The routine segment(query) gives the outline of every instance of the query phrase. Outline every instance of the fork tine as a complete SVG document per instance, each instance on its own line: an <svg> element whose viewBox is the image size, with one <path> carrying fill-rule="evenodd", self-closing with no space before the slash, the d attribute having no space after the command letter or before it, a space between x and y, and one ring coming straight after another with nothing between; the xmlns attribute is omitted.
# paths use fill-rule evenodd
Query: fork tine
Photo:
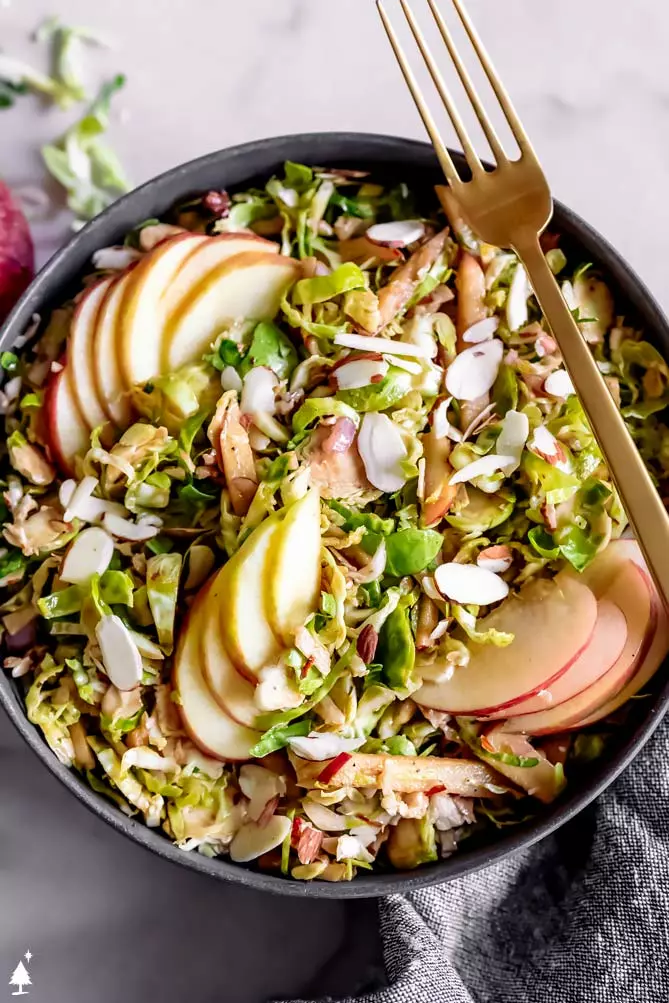
<svg viewBox="0 0 669 1003"><path fill-rule="evenodd" d="M461 81L471 103L492 151L498 163L507 159L493 125L486 113L480 100L471 78L466 69L463 62L458 53L451 34L444 20L443 16L437 7L435 0L428 0L428 3Z"/></svg>
<svg viewBox="0 0 669 1003"><path fill-rule="evenodd" d="M468 164L473 173L482 172L482 166L478 156L471 142L464 124L459 114L442 76L426 42L421 29L409 5L407 0L400 0L401 6L423 58L459 138Z"/></svg>
<svg viewBox="0 0 669 1003"><path fill-rule="evenodd" d="M500 81L482 42L461 0L451 0L457 12L474 49L477 54L489 82L496 96L519 146L521 152L534 155L533 147L516 113L509 96ZM433 11L433 0L428 0Z"/></svg>
<svg viewBox="0 0 669 1003"><path fill-rule="evenodd" d="M391 45L394 51L408 87L434 147L445 175L450 185L455 191L462 183L448 150L441 137L434 118L423 97L417 80L410 66L400 42L384 8L382 0L376 0L377 8Z"/></svg>

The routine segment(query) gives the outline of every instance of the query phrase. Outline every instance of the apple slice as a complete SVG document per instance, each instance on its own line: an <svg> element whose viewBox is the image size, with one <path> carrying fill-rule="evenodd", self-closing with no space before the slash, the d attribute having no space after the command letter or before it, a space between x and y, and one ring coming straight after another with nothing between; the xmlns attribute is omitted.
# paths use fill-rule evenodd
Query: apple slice
<svg viewBox="0 0 669 1003"><path fill-rule="evenodd" d="M604 551L600 552L582 574L569 567L560 572L557 578L570 577L580 581L587 585L595 594L597 598L602 597L608 588L628 561L632 561L648 575L648 570L640 548L636 540L631 538L622 538L611 541Z"/></svg>
<svg viewBox="0 0 669 1003"><path fill-rule="evenodd" d="M536 735L552 733L577 727L582 719L618 695L644 662L656 632L657 620L657 607L650 580L636 564L628 559L600 601L600 612L603 603L610 602L618 606L625 617L627 633L625 644L621 653L610 669L566 701L554 699L554 705L547 706L530 714L520 706L513 708L514 714L503 726L506 731ZM575 666L587 660L601 626L599 620L593 636L593 640ZM583 676L588 674L590 666L586 665ZM552 686L549 692L556 693Z"/></svg>
<svg viewBox="0 0 669 1003"><path fill-rule="evenodd" d="M122 382L116 339L116 333L125 292L133 271L129 269L113 281L102 303L98 314L93 347L94 370L93 374L98 397L108 418L121 429L126 429L131 423L132 410L129 402L125 396L125 388Z"/></svg>
<svg viewBox="0 0 669 1003"><path fill-rule="evenodd" d="M295 260L263 251L254 251L232 256L207 274L196 287L186 294L168 319L164 329L162 371L172 371L202 356L228 322L241 318L257 320L272 319L278 311L283 295L300 274L300 264Z"/></svg>
<svg viewBox="0 0 669 1003"><path fill-rule="evenodd" d="M535 695L513 706L514 715L529 715L555 708L583 691L611 670L620 657L626 645L628 629L626 619L619 607L607 599L598 601L597 619L591 639L582 653L556 681ZM508 717L508 709L496 711L486 717L490 720ZM633 566L631 571L638 571Z"/></svg>
<svg viewBox="0 0 669 1003"><path fill-rule="evenodd" d="M60 371L51 375L45 393L44 407L47 421L45 426L51 452L59 470L67 477L74 476L74 457L85 453L90 445L90 431L83 419L74 396L68 374L68 367L64 366Z"/></svg>
<svg viewBox="0 0 669 1003"><path fill-rule="evenodd" d="M644 688L664 661L669 653L669 625L663 615L649 650L638 670L625 687L615 696L586 717L571 725L571 729L580 729L610 716Z"/></svg>
<svg viewBox="0 0 669 1003"><path fill-rule="evenodd" d="M125 288L121 307L117 320L117 348L122 380L127 390L156 376L161 372L160 352L162 328L161 300L186 261L207 238L200 234L184 233L162 242L146 255L133 270Z"/></svg>
<svg viewBox="0 0 669 1003"><path fill-rule="evenodd" d="M305 496L291 506L278 531L272 561L272 574L268 582L267 605L270 624L278 640L289 647L294 643L295 631L304 624L309 615L318 609L320 589L321 563L320 497L317 489L311 489Z"/></svg>
<svg viewBox="0 0 669 1003"><path fill-rule="evenodd" d="M256 683L261 668L278 657L281 648L268 622L266 607L267 581L272 573L273 557L281 521L276 513L264 521L251 535L223 569L220 580L220 620L223 640L231 659L237 670L251 682Z"/></svg>
<svg viewBox="0 0 669 1003"><path fill-rule="evenodd" d="M198 747L206 754L223 761L242 761L249 758L251 749L260 737L260 733L240 725L225 713L210 693L202 672L200 646L205 619L203 603L197 602L183 625L175 660L174 673L174 686L180 700L180 710L185 729Z"/></svg>
<svg viewBox="0 0 669 1003"><path fill-rule="evenodd" d="M468 666L456 670L450 678L439 682L426 681L412 699L421 705L461 715L484 716L508 708L550 686L567 670L589 643L597 619L597 603L591 590L578 581L566 578L560 583L541 580L527 587L517 596L511 597L481 622L480 629L484 631L493 628L514 634L514 640L505 647L470 644L471 657Z"/></svg>
<svg viewBox="0 0 669 1003"><path fill-rule="evenodd" d="M83 418L91 429L95 428L107 422L108 417L100 402L94 377L94 341L98 314L102 303L113 281L112 276L98 282L87 290L78 303L72 323L68 348L69 377L74 395Z"/></svg>
<svg viewBox="0 0 669 1003"><path fill-rule="evenodd" d="M169 316L185 296L198 285L201 280L224 261L234 255L249 251L261 251L278 255L279 249L278 244L253 234L225 233L202 239L185 261L164 291L161 302L165 315Z"/></svg>
<svg viewBox="0 0 669 1003"><path fill-rule="evenodd" d="M258 709L254 701L254 686L237 672L227 653L222 639L219 609L221 601L221 590L225 588L224 576L219 572L213 582L197 600L203 604L201 647L201 658L205 679L213 696L220 707L234 720L243 725L252 727L258 714Z"/></svg>

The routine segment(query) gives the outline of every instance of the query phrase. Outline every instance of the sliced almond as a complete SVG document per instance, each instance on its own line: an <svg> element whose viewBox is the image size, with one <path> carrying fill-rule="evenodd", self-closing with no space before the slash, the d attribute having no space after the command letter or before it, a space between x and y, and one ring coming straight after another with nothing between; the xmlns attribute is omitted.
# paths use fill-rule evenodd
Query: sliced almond
<svg viewBox="0 0 669 1003"><path fill-rule="evenodd" d="M322 805L307 798L302 805L306 815L315 826L319 829L326 832L342 832L347 830L347 819L329 807Z"/></svg>
<svg viewBox="0 0 669 1003"><path fill-rule="evenodd" d="M433 411L431 415L432 427L434 434L437 439L448 438L453 441L457 442L462 441L463 435L461 431L450 423L447 413L453 399L454 398L450 397L441 401Z"/></svg>
<svg viewBox="0 0 669 1003"><path fill-rule="evenodd" d="M394 355L419 358L432 358L433 353L432 348L426 345L418 345L385 338L354 334L337 334L334 339L334 343L339 346L367 352L378 352L388 355Z"/></svg>
<svg viewBox="0 0 669 1003"><path fill-rule="evenodd" d="M276 797L284 794L286 790L285 780L277 774L257 764L246 764L240 768L239 777L239 783L242 793L249 799L248 814L251 820L258 821L268 803Z"/></svg>
<svg viewBox="0 0 669 1003"><path fill-rule="evenodd" d="M240 407L242 414L254 415L260 413L274 415L276 408L274 389L278 381L276 375L269 367L259 366L250 370L244 379Z"/></svg>
<svg viewBox="0 0 669 1003"><path fill-rule="evenodd" d="M477 322L467 329L462 336L463 343L477 344L491 339L499 326L499 318L492 316Z"/></svg>
<svg viewBox="0 0 669 1003"><path fill-rule="evenodd" d="M566 370L562 369L558 369L548 375L544 382L544 389L549 395L559 398L565 398L575 393L575 389L570 376Z"/></svg>
<svg viewBox="0 0 669 1003"><path fill-rule="evenodd" d="M398 426L386 415L375 412L369 412L364 415L358 435L358 448L369 482L381 491L392 493L403 487L407 479L402 469L401 464L408 454Z"/></svg>
<svg viewBox="0 0 669 1003"><path fill-rule="evenodd" d="M117 615L109 614L101 618L96 627L96 636L100 649L105 670L110 680L118 690L125 691L134 689L140 684L143 670L141 656L129 630Z"/></svg>
<svg viewBox="0 0 669 1003"><path fill-rule="evenodd" d="M144 255L141 251L132 247L122 246L110 246L97 250L92 257L92 263L95 270L103 270L122 271L128 267Z"/></svg>
<svg viewBox="0 0 669 1003"><path fill-rule="evenodd" d="M403 248L421 239L425 234L425 224L419 220L403 220L385 223L375 224L368 228L365 235L367 239L378 245L399 248Z"/></svg>
<svg viewBox="0 0 669 1003"><path fill-rule="evenodd" d="M509 330L513 332L518 330L527 324L529 316L528 305L528 299L532 291L529 282L524 266L519 261L513 274L506 303L506 317Z"/></svg>
<svg viewBox="0 0 669 1003"><path fill-rule="evenodd" d="M382 359L378 360L366 359L357 359L337 367L334 374L338 389L343 390L362 388L381 381L388 372L388 363Z"/></svg>
<svg viewBox="0 0 669 1003"><path fill-rule="evenodd" d="M113 513L108 512L104 515L103 522L104 528L115 537L133 542L139 542L154 538L159 532L163 522L159 517L148 517L141 519L136 523Z"/></svg>
<svg viewBox="0 0 669 1003"><path fill-rule="evenodd" d="M521 456L529 434L529 420L525 413L511 410L506 413L502 422L502 427L496 443L496 453L514 457L514 469L520 465Z"/></svg>
<svg viewBox="0 0 669 1003"><path fill-rule="evenodd" d="M495 545L482 550L477 557L477 566L483 568L496 574L502 573L509 569L513 561L513 556L509 547L505 545Z"/></svg>
<svg viewBox="0 0 669 1003"><path fill-rule="evenodd" d="M222 389L225 391L234 390L241 393L243 385L242 380L235 368L231 366L226 366L221 372L220 380Z"/></svg>
<svg viewBox="0 0 669 1003"><path fill-rule="evenodd" d="M489 476L498 471L511 467L515 464L515 460L514 456L508 455L503 455L489 454L469 463L452 475L449 481L451 485L468 482L479 476Z"/></svg>
<svg viewBox="0 0 669 1003"><path fill-rule="evenodd" d="M60 577L62 581L73 584L82 585L87 584L95 574L102 575L108 568L114 554L114 542L111 536L103 529L98 527L92 527L84 530L74 539L65 556L60 572Z"/></svg>
<svg viewBox="0 0 669 1003"><path fill-rule="evenodd" d="M492 572L476 565L452 562L441 565L435 570L434 579L438 589L444 597L461 604L489 605L505 598L509 592L509 587L505 581Z"/></svg>
<svg viewBox="0 0 669 1003"><path fill-rule="evenodd" d="M177 766L176 760L172 756L164 757L154 750L148 747L139 746L130 749L122 755L121 765L124 773L130 768L133 767L150 770L157 770L165 772L175 770Z"/></svg>
<svg viewBox="0 0 669 1003"><path fill-rule="evenodd" d="M245 824L238 830L230 845L230 857L233 862L244 863L254 860L283 843L291 831L293 821L285 816L273 815L263 827L252 821Z"/></svg>
<svg viewBox="0 0 669 1003"><path fill-rule="evenodd" d="M448 392L457 400L471 401L484 396L492 387L497 376L504 352L503 343L498 339L492 339L460 352L449 366L446 372L445 382Z"/></svg>

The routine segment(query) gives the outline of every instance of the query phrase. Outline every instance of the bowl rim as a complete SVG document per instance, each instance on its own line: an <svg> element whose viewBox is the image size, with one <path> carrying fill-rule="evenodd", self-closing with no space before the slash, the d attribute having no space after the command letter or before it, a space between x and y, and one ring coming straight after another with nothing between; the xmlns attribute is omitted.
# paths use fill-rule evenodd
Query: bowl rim
<svg viewBox="0 0 669 1003"><path fill-rule="evenodd" d="M411 872L360 875L350 883L298 882L285 877L249 870L224 858L212 858L179 849L160 829L151 829L124 814L85 783L76 772L60 762L27 717L13 680L0 670L0 701L15 727L48 770L91 811L118 832L162 858L208 876L268 892L305 898L340 899L371 898L393 893L407 893L469 874L529 847L557 830L598 797L627 767L658 727L669 705L669 682L666 678L643 717L613 756L598 766L538 818L504 831L491 846L480 846ZM369 163L383 166L387 159L395 175L404 163L408 173L417 169L438 170L438 163L430 143L388 135L359 132L316 132L271 137L215 151L170 169L123 196L81 230L45 264L0 328L0 350L10 347L28 325L33 314L52 302L75 274L80 274L93 249L107 245L113 232L127 232L138 219L147 218L138 206L167 199L165 207L180 197L208 186L197 182L198 175L219 172L257 158L259 174L272 169L263 165L293 158L316 163L319 151L327 155L326 163ZM659 305L635 272L597 231L556 199L554 217L560 230L591 251L649 331L669 349L669 325ZM461 153L451 151L457 165L465 166Z"/></svg>

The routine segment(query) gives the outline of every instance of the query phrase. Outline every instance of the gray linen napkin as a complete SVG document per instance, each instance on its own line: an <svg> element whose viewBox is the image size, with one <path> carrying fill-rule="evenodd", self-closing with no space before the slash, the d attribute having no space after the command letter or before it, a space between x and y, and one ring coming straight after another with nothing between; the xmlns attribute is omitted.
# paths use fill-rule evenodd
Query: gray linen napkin
<svg viewBox="0 0 669 1003"><path fill-rule="evenodd" d="M669 999L669 721L664 722L636 761L608 791L570 823L538 845L477 873L435 888L381 900L379 910L387 986L355 996L357 1003L626 1003L667 1003ZM354 1003L352 996L337 1003Z"/></svg>

